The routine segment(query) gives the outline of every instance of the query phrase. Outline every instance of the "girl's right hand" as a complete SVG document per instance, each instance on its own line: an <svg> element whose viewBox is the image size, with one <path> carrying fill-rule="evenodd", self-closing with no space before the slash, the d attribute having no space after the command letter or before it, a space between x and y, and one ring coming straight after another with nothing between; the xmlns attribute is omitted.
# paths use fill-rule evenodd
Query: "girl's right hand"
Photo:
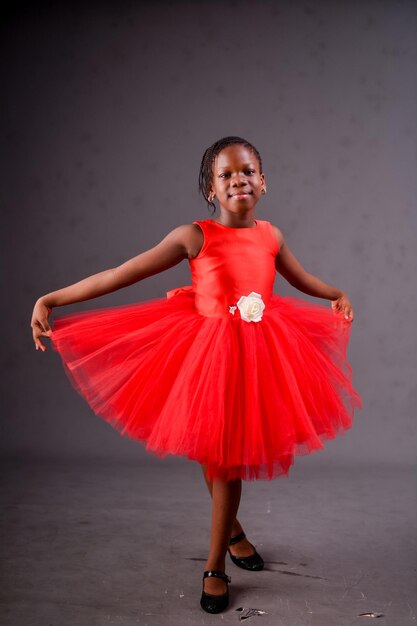
<svg viewBox="0 0 417 626"><path fill-rule="evenodd" d="M44 353L46 350L46 346L41 342L40 338L41 336L50 337L52 330L48 322L48 318L53 308L47 306L40 298L35 304L32 316L31 323L33 334L33 339L35 343L36 350L41 349Z"/></svg>

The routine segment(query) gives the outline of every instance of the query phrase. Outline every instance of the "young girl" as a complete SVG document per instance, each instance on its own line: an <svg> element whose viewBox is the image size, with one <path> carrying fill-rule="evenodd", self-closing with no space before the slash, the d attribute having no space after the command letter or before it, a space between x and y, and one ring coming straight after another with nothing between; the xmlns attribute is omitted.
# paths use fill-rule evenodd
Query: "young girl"
<svg viewBox="0 0 417 626"><path fill-rule="evenodd" d="M269 479L288 474L295 454L306 454L324 447L323 442L351 428L354 408L361 406L361 399L352 386L346 351L354 313L348 297L339 289L306 272L287 245L278 227L255 217L255 207L267 189L260 156L254 145L239 137L225 137L204 152L198 184L202 195L212 208L217 197L219 216L175 228L156 246L119 265L37 299L31 323L36 350L46 351L40 336L50 337L76 390L83 395L93 410L128 436L147 442L146 449L163 457L170 452L200 462L212 500L212 520L209 555L204 568L201 608L215 614L227 608L230 577L225 574L226 552L238 567L255 571L263 568L263 560L248 540L236 516L240 501L242 480ZM101 296L173 267L185 258L189 261L193 285L171 290L164 299L56 317L53 331L47 320L53 308ZM276 271L301 292L331 301L331 308L294 298L278 296L272 292Z"/></svg>

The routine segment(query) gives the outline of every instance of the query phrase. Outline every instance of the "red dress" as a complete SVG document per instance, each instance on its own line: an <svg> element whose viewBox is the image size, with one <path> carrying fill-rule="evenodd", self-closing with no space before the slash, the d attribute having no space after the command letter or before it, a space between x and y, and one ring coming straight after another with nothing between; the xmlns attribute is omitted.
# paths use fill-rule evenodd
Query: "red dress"
<svg viewBox="0 0 417 626"><path fill-rule="evenodd" d="M274 294L275 258L279 248L270 222L257 220L254 228L229 228L209 219L196 222L204 233L204 244L197 257L189 261L193 286L174 289L164 298L128 305L55 317L52 345L59 352L71 381L96 414L107 420L124 435L146 442L146 449L162 457L169 453L207 464L209 477L253 479L271 479L283 474L288 475L295 454L306 454L322 448L324 440L334 438L351 427L354 409L361 406L361 400L351 383L351 371L346 355L351 323L329 307Z"/></svg>

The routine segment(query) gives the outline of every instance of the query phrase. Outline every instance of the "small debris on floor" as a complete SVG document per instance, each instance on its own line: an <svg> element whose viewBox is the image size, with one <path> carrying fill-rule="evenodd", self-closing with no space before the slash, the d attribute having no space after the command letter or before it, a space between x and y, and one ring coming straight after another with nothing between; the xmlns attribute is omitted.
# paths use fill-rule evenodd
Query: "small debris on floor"
<svg viewBox="0 0 417 626"><path fill-rule="evenodd" d="M239 621L243 621L257 615L263 615L268 613L266 611L250 608L240 607L235 610L243 613L239 616Z"/></svg>
<svg viewBox="0 0 417 626"><path fill-rule="evenodd" d="M384 615L383 613L373 612L366 612L368 613L364 613L358 614L359 618L361 616L366 617L377 618L384 617Z"/></svg>

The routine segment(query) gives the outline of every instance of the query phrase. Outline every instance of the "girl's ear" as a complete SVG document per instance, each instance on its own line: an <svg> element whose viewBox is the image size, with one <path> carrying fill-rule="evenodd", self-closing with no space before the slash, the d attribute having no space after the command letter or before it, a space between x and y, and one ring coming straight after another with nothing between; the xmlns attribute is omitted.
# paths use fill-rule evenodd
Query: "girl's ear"
<svg viewBox="0 0 417 626"><path fill-rule="evenodd" d="M215 193L211 190L208 196L209 201L212 202L213 202L215 197Z"/></svg>
<svg viewBox="0 0 417 626"><path fill-rule="evenodd" d="M262 194L266 194L266 185L265 176L262 172L261 175L261 182L262 180L261 192Z"/></svg>

